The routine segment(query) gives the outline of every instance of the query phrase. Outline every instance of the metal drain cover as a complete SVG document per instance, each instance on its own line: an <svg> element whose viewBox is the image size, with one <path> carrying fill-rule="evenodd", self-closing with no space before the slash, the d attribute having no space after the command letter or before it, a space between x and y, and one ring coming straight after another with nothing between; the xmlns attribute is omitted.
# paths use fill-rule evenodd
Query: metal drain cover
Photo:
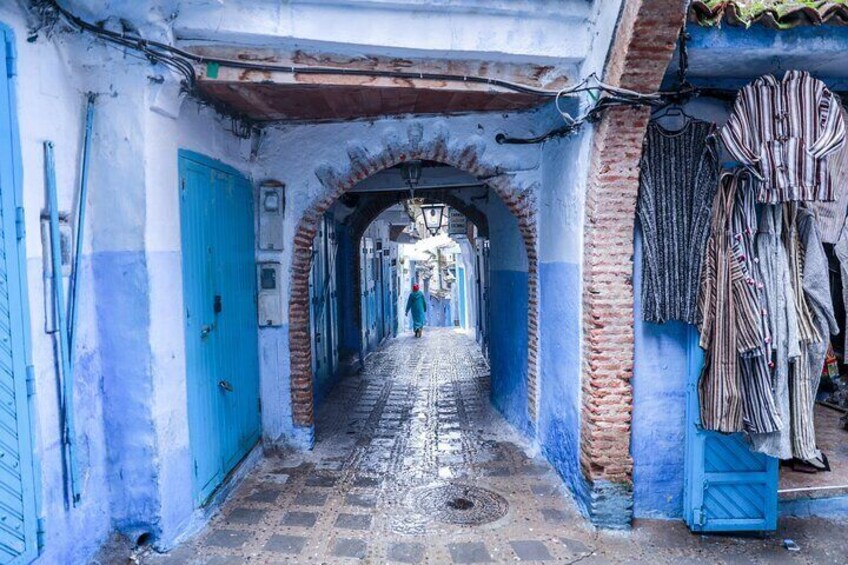
<svg viewBox="0 0 848 565"><path fill-rule="evenodd" d="M463 525L479 525L489 523L499 519L507 513L509 507L506 499L496 492L478 487L454 483L424 488L415 492L410 501L411 507L430 519L448 524Z"/></svg>

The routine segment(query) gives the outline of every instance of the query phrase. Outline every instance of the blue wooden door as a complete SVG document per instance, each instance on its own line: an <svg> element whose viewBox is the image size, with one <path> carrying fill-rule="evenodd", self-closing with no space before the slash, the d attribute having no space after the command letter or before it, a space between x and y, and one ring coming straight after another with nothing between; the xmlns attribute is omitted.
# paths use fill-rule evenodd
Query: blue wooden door
<svg viewBox="0 0 848 565"><path fill-rule="evenodd" d="M258 440L260 431L257 333L256 328L253 206L251 185L236 171L220 163L188 151L179 151L181 221L188 411L190 437L194 468L194 500L197 505L204 504L226 476Z"/></svg>
<svg viewBox="0 0 848 565"><path fill-rule="evenodd" d="M466 326L466 290L465 271L463 267L457 265L457 280L458 290L457 294L458 298L458 304L457 302L459 326L465 328Z"/></svg>
<svg viewBox="0 0 848 565"><path fill-rule="evenodd" d="M313 259L310 277L311 317L313 364L313 373L315 381L320 384L315 388L323 390L321 383L326 383L331 379L334 370L332 357L333 335L330 327L332 314L331 310L332 294L329 239L328 226L331 222L324 218L320 222L318 231L313 242Z"/></svg>
<svg viewBox="0 0 848 565"><path fill-rule="evenodd" d="M216 199L216 224L224 228L216 230L217 248L214 256L215 268L213 308L216 319L215 336L217 365L219 369L218 394L221 401L221 439L224 474L230 471L248 452L259 439L260 429L259 383L254 246L254 233L253 198L251 185L242 175L229 171L213 170L213 190L219 195Z"/></svg>
<svg viewBox="0 0 848 565"><path fill-rule="evenodd" d="M326 222L327 244L327 267L328 303L326 307L327 313L327 338L329 353L329 371L333 376L336 372L339 364L339 339L337 282L338 278L337 264L338 250L337 238L334 219L330 218Z"/></svg>
<svg viewBox="0 0 848 565"><path fill-rule="evenodd" d="M383 250L382 242L377 240L374 259L376 271L375 282L375 310L376 332L376 343L378 344L385 338L385 290Z"/></svg>
<svg viewBox="0 0 848 565"><path fill-rule="evenodd" d="M693 532L771 531L777 528L777 502L778 460L750 451L741 434L728 435L702 430L700 421L697 384L703 362L703 352L698 345L698 332L691 326L688 353L687 417L684 501L684 519Z"/></svg>
<svg viewBox="0 0 848 565"><path fill-rule="evenodd" d="M363 262L363 306L362 310L363 324L363 348L366 353L374 349L378 340L377 332L376 303L377 294L376 289L377 266L375 258L374 243L371 238L364 238L362 250Z"/></svg>
<svg viewBox="0 0 848 565"><path fill-rule="evenodd" d="M0 412L0 563L28 563L37 557L37 515L30 399L32 382L28 378L28 327L26 282L24 264L25 252L20 212L21 200L21 173L12 77L14 55L11 32L0 26L0 61L6 61L0 82L0 244L2 248L0 255L0 404L3 408Z"/></svg>

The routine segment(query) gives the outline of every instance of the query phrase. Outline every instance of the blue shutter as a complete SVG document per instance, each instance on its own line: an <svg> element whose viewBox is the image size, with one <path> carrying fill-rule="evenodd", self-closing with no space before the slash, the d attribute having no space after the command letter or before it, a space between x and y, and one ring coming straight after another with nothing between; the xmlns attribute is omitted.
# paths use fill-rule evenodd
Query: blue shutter
<svg viewBox="0 0 848 565"><path fill-rule="evenodd" d="M37 555L37 519L29 393L31 385L28 378L27 362L28 332L22 224L18 224L20 169L16 161L19 157L13 93L10 79L13 69L13 53L10 32L0 27L0 60L6 61L6 71L0 79L0 244L2 248L0 255L0 563L30 563Z"/></svg>
<svg viewBox="0 0 848 565"><path fill-rule="evenodd" d="M705 431L701 429L697 385L703 361L703 353L698 344L698 334L694 328L690 328L688 372L685 490L684 497L684 519L693 532L771 531L777 528L777 498L778 460L751 451L740 433L728 435Z"/></svg>

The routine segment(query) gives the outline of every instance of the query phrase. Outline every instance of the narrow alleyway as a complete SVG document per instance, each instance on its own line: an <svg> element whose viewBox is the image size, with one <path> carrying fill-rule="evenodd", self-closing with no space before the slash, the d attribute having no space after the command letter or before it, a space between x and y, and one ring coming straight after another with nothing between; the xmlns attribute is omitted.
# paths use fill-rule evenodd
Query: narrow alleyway
<svg viewBox="0 0 848 565"><path fill-rule="evenodd" d="M844 563L844 535L834 535L833 525L816 520L786 522L780 533L766 539L693 536L679 522L640 522L631 533L596 532L582 519L559 479L541 456L531 456L529 445L489 406L487 366L472 338L449 328L432 329L420 341L406 334L371 355L362 374L343 380L322 406L317 417L318 438L313 452L270 458L253 471L202 533L167 555L144 553L142 563L219 565L294 562L335 563L357 558L374 563L462 563L540 561L598 563L623 562L803 562ZM793 536L803 552L791 554L781 547L781 536Z"/></svg>

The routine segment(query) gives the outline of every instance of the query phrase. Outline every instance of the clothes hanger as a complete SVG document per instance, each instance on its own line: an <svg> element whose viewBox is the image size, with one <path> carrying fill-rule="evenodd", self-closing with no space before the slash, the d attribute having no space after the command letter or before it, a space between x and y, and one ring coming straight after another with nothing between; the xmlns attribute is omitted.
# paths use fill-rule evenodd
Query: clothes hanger
<svg viewBox="0 0 848 565"><path fill-rule="evenodd" d="M652 112L651 119L654 120L666 117L683 117L689 121L697 119L685 111L684 107L680 104L676 102L672 102L663 106Z"/></svg>
<svg viewBox="0 0 848 565"><path fill-rule="evenodd" d="M673 131L679 131L685 128L692 122L698 119L686 112L682 105L677 102L672 102L655 110L651 115L651 121L657 122L661 120L675 119L682 120L677 127L671 128L665 128ZM666 124L662 124L664 128Z"/></svg>

